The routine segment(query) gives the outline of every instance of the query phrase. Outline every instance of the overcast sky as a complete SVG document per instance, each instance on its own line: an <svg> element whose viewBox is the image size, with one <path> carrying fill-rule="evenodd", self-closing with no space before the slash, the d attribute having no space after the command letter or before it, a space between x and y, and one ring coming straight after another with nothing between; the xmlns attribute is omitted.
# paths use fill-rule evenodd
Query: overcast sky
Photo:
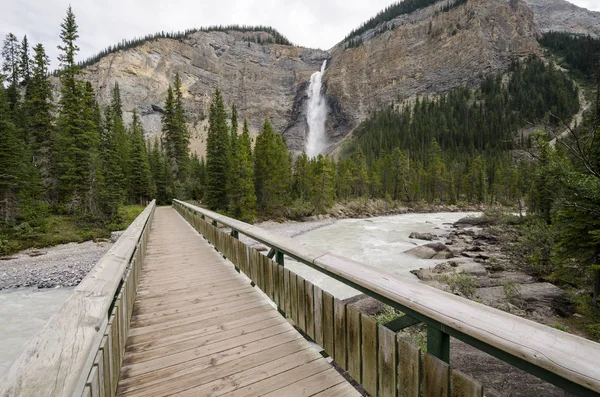
<svg viewBox="0 0 600 397"><path fill-rule="evenodd" d="M350 31L393 2L391 0L176 0L3 0L0 15L0 36L2 40L9 31L21 38L26 34L31 45L41 42L45 47L52 60L52 66L56 68L59 39L60 25L70 2L76 16L80 37L78 43L81 49L78 60L82 60L119 41L159 31L177 31L201 26L239 24L272 26L294 43L306 47L329 49L343 38ZM576 5L600 12L600 0L572 0Z"/></svg>

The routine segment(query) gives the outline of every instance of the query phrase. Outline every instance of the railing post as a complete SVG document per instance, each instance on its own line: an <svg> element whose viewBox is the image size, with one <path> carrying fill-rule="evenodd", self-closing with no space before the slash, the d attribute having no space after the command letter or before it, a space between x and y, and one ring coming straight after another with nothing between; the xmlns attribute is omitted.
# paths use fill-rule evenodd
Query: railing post
<svg viewBox="0 0 600 397"><path fill-rule="evenodd" d="M436 328L431 326L432 325L427 325L427 352L447 363L450 363L450 336L441 329Z"/></svg>
<svg viewBox="0 0 600 397"><path fill-rule="evenodd" d="M231 233L230 234L233 238L238 239L239 239L239 232L236 230L232 229ZM237 272L240 273L240 269L234 263L234 267Z"/></svg>
<svg viewBox="0 0 600 397"><path fill-rule="evenodd" d="M284 266L284 253L277 250L275 251L276 263L279 265L283 268ZM282 310L281 310L279 306L277 309L280 314L285 318L287 318L287 314Z"/></svg>

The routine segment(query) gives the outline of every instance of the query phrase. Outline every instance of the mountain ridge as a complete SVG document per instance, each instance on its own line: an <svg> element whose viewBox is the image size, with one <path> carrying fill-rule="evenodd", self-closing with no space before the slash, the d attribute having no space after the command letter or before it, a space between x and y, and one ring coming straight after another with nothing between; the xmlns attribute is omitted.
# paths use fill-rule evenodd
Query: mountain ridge
<svg viewBox="0 0 600 397"><path fill-rule="evenodd" d="M251 130L255 133L260 130L265 117L269 117L276 131L282 133L290 150L298 152L303 149L307 132L306 115L306 91L311 74L319 69L324 59L329 61L322 81L329 106L327 133L333 150L371 112L387 106L393 106L419 96L445 92L457 86L476 86L483 76L504 72L512 60L543 53L537 39L543 30L539 25L548 17L540 11L546 2L570 11L569 3L563 0L470 0L445 12L439 11L448 4L443 1L394 18L362 33L361 44L347 49L345 39L328 51L286 45L252 42L247 36L258 34L238 31L197 31L176 40L165 38L150 40L134 47L110 53L86 68L86 79L93 83L101 106L107 105L114 82L119 81L127 120L135 107L140 114L148 136L160 134L160 112L168 87L176 71L182 76L185 103L192 140L192 149L201 154L204 150L210 97L215 88L219 88L228 104L235 103L241 116L248 118ZM566 25L562 22L564 13L559 13L553 26L562 26L566 29L579 29L584 23ZM592 22L600 14L578 8L590 13Z"/></svg>

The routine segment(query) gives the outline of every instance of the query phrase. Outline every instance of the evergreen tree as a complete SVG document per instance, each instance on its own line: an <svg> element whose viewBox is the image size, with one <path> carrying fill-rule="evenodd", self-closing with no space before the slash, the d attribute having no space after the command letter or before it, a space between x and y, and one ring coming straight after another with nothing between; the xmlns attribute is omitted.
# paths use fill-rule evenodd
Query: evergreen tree
<svg viewBox="0 0 600 397"><path fill-rule="evenodd" d="M30 139L31 149L33 164L38 170L46 195L49 194L54 184L54 176L52 170L52 148L54 125L52 94L51 86L48 77L48 72L49 60L42 45L39 44L34 47L34 55L33 62L31 67L32 75L29 85L29 94L27 99L26 108L27 126L29 130L27 133Z"/></svg>
<svg viewBox="0 0 600 397"><path fill-rule="evenodd" d="M227 124L227 116L220 91L216 89L209 113L209 126L207 139L206 160L206 185L205 200L208 207L214 210L227 210L229 202L227 192L230 162L230 130Z"/></svg>
<svg viewBox="0 0 600 397"><path fill-rule="evenodd" d="M156 199L158 204L166 204L170 201L169 188L170 180L169 178L170 170L166 170L168 162L162 148L158 137L156 137L153 143L150 153L150 158L149 162L153 180L156 188Z"/></svg>
<svg viewBox="0 0 600 397"><path fill-rule="evenodd" d="M146 145L143 127L135 109L134 110L131 125L129 130L130 140L130 150L128 156L130 160L130 171L128 175L129 179L129 192L130 202L141 204L145 204L150 200L153 189L148 154L146 151Z"/></svg>
<svg viewBox="0 0 600 397"><path fill-rule="evenodd" d="M239 179L238 164L239 159L238 146L238 116L235 104L233 102L231 113L231 127L229 141L229 170L227 173L228 177L227 184L227 193L229 205L229 208L232 208L233 203L231 202L238 193L235 191L239 186Z"/></svg>
<svg viewBox="0 0 600 397"><path fill-rule="evenodd" d="M267 118L262 130L256 140L255 149L255 187L258 206L260 213L269 216L278 215L282 215L284 207L288 200L291 186L291 166L288 152L282 137L274 132Z"/></svg>
<svg viewBox="0 0 600 397"><path fill-rule="evenodd" d="M27 86L31 78L30 61L29 50L29 46L26 34L22 41L19 56L19 75L21 79L21 85Z"/></svg>
<svg viewBox="0 0 600 397"><path fill-rule="evenodd" d="M15 109L17 106L19 99L18 85L19 83L19 60L20 46L17 38L13 33L8 33L3 43L2 56L3 60L2 70L7 76L8 85L6 94L9 105L9 109L12 113L14 118L16 116Z"/></svg>
<svg viewBox="0 0 600 397"><path fill-rule="evenodd" d="M335 171L332 160L328 156L324 157L321 154L316 158L311 159L310 166L311 169L310 174L310 194L311 204L314 206L313 213L320 213L331 207L334 203L335 195L334 181Z"/></svg>
<svg viewBox="0 0 600 397"><path fill-rule="evenodd" d="M10 105L7 93L3 86L0 83L0 225L12 225L15 221L18 213L17 202L17 191L20 175L22 145L19 139L18 130L10 116Z"/></svg>
<svg viewBox="0 0 600 397"><path fill-rule="evenodd" d="M122 186L125 176L122 171L121 165L119 159L119 143L114 126L115 110L110 106L105 109L103 127L101 131L100 143L101 168L103 177L102 198L103 212L108 219L112 219L116 216L119 205L124 201L124 196Z"/></svg>
<svg viewBox="0 0 600 397"><path fill-rule="evenodd" d="M233 217L245 222L252 223L256 214L256 197L254 183L254 165L252 156L251 141L247 121L244 119L243 131L241 136L236 139L235 151L233 154L232 171L230 176L231 184L230 198L231 198L229 211ZM237 127L237 122L233 125Z"/></svg>
<svg viewBox="0 0 600 397"><path fill-rule="evenodd" d="M309 196L309 190L310 186L309 181L309 160L307 155L304 150L301 155L297 157L294 165L293 180L293 191L294 197L300 199L301 201L308 200Z"/></svg>
<svg viewBox="0 0 600 397"><path fill-rule="evenodd" d="M182 87L182 83L178 73L175 76L173 88L169 85L165 107L165 111L162 118L163 145L165 146L167 156L170 163L173 178L181 189L182 184L187 182L188 173L189 151L189 134L185 120L185 112L183 106ZM184 194L180 190L179 194Z"/></svg>
<svg viewBox="0 0 600 397"><path fill-rule="evenodd" d="M111 112L111 132L116 142L117 155L115 159L117 164L120 168L120 174L123 176L131 176L132 170L130 154L131 150L131 136L127 133L123 117L123 111L119 85L116 81L112 91L111 101L109 105ZM131 189L129 184L129 180L125 177L116 182L122 191L121 196L126 198Z"/></svg>

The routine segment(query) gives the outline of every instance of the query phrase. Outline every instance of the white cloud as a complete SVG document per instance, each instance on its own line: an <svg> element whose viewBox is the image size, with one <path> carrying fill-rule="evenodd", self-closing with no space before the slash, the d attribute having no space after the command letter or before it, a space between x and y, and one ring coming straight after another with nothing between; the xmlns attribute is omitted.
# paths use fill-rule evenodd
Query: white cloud
<svg viewBox="0 0 600 397"><path fill-rule="evenodd" d="M390 4L390 0L221 0L215 1L201 0L4 0L0 17L0 37L3 38L9 31L21 38L26 34L31 44L42 42L56 67L57 61L60 26L70 1L79 26L80 38L78 42L81 49L79 59L84 59L119 41L160 31L177 31L200 26L238 24L272 26L296 44L307 47L328 49L344 38L347 33ZM572 0L576 5L600 11L600 0Z"/></svg>

